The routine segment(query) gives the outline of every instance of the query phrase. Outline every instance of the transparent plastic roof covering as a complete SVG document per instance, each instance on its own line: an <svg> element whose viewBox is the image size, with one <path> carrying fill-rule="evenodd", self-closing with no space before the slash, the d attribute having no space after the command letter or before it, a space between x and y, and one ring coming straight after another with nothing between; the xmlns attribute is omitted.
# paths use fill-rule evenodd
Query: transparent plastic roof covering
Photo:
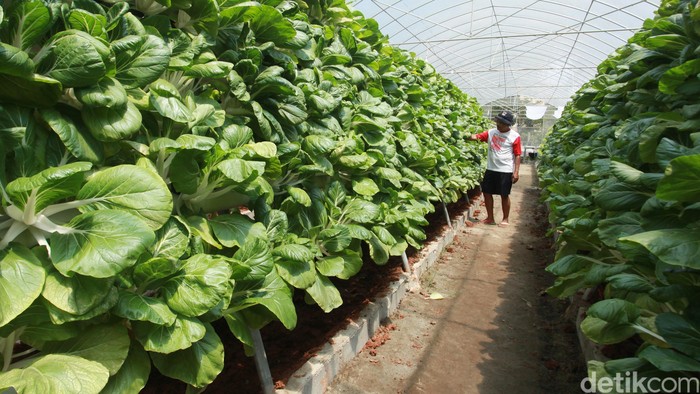
<svg viewBox="0 0 700 394"><path fill-rule="evenodd" d="M537 103L562 107L581 86L595 76L597 66L618 48L626 43L629 37L641 27L645 19L654 17L661 0L563 0L559 1L535 0L445 0L435 1L413 0L353 0L347 2L367 17L376 19L382 31L393 45L412 52L436 67L439 73L453 81L462 91L477 99L482 106L507 98L518 97L532 98Z"/></svg>

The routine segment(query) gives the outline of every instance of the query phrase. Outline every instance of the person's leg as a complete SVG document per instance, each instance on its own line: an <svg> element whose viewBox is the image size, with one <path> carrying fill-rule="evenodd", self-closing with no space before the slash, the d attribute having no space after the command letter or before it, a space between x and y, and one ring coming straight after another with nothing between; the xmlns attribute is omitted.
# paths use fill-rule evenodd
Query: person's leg
<svg viewBox="0 0 700 394"><path fill-rule="evenodd" d="M487 218L485 219L485 223L495 223L494 212L494 199L492 194L487 193L483 193L487 214Z"/></svg>
<svg viewBox="0 0 700 394"><path fill-rule="evenodd" d="M501 182L500 187L501 193L499 193L501 197L501 201L503 217L501 225L505 226L509 225L509 218L510 206L511 204L509 195L512 187L512 173L502 173L501 176Z"/></svg>
<svg viewBox="0 0 700 394"><path fill-rule="evenodd" d="M493 194L499 194L498 190L500 181L498 174L492 171L488 170L485 173L481 186L487 213L487 218L482 222L488 224L495 224L494 211L494 201Z"/></svg>
<svg viewBox="0 0 700 394"><path fill-rule="evenodd" d="M501 197L503 217L501 224L502 223L508 224L509 222L510 200L510 199L509 195L502 195Z"/></svg>

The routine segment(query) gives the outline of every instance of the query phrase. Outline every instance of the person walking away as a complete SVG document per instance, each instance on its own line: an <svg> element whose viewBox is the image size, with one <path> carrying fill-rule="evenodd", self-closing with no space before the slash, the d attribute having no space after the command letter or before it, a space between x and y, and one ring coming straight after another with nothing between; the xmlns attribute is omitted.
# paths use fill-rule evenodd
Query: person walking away
<svg viewBox="0 0 700 394"><path fill-rule="evenodd" d="M501 195L503 218L500 225L506 227L509 223L510 201L509 195L513 184L517 183L519 176L519 171L522 152L521 137L516 131L511 129L514 123L514 115L509 111L503 111L495 116L496 128L472 135L470 139L488 143L487 168L481 186L484 197L487 213L487 217L482 223L495 225L494 208L494 195Z"/></svg>

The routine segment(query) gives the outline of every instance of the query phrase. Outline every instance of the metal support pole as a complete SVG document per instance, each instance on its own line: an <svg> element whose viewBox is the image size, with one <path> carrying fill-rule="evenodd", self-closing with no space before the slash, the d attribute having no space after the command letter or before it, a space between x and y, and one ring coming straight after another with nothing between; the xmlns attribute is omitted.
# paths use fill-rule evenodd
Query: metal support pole
<svg viewBox="0 0 700 394"><path fill-rule="evenodd" d="M450 216L449 215L448 210L445 203L443 202L442 202L444 213L448 224L451 229L453 226L451 222Z"/></svg>
<svg viewBox="0 0 700 394"><path fill-rule="evenodd" d="M269 366L260 332L258 329L250 329L250 333L252 337L254 345L254 350L255 352L254 357L256 368L262 387L264 394L275 394L275 388Z"/></svg>
<svg viewBox="0 0 700 394"><path fill-rule="evenodd" d="M408 260L405 250L402 254L403 270L405 272L410 272L410 269Z"/></svg>

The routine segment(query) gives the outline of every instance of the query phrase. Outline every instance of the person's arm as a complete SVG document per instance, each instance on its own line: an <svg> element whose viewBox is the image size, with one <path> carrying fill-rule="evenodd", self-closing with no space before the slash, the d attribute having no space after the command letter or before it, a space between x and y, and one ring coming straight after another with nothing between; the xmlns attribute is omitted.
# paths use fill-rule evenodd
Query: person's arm
<svg viewBox="0 0 700 394"><path fill-rule="evenodd" d="M483 142L487 142L488 140L488 130L481 133L471 135L469 139L472 140L478 140Z"/></svg>
<svg viewBox="0 0 700 394"><path fill-rule="evenodd" d="M522 151L521 138L518 136L513 144L514 164L514 169L512 177L512 183L516 183L519 179L519 171L521 159Z"/></svg>

